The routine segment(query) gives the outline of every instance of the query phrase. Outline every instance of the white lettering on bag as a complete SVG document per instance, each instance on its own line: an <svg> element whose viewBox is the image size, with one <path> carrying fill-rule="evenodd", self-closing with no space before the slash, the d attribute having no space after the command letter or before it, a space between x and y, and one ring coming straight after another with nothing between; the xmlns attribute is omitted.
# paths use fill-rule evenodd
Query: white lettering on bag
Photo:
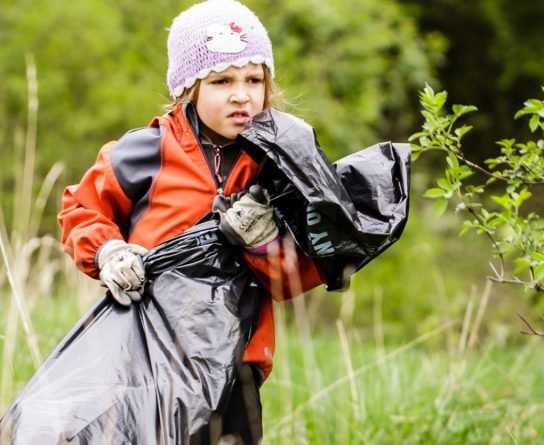
<svg viewBox="0 0 544 445"><path fill-rule="evenodd" d="M318 233L309 232L311 242L315 252L319 256L334 254L335 250L332 243L329 239L329 235L327 231L323 231ZM322 219L321 214L311 205L307 207L307 223L309 227L314 226L320 223Z"/></svg>

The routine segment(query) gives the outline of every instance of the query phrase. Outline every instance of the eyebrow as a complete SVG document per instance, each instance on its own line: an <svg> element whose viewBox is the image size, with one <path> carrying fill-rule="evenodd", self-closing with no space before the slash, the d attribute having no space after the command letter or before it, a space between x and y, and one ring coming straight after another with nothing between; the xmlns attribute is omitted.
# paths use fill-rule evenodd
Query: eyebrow
<svg viewBox="0 0 544 445"><path fill-rule="evenodd" d="M230 73L224 72L216 73L218 72L210 72L209 78L227 78L229 79L235 77L235 75ZM246 73L245 77L264 77L264 73L257 70L250 72Z"/></svg>

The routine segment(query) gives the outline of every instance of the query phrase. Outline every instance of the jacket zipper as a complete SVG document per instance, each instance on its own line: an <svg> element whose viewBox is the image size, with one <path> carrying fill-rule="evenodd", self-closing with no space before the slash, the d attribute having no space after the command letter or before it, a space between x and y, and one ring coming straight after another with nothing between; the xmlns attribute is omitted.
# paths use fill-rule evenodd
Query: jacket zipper
<svg viewBox="0 0 544 445"><path fill-rule="evenodd" d="M224 190L232 172L233 171L241 156L243 150L240 149L231 167L223 179L220 173L220 168L222 160L221 156L221 152L224 147L219 146L212 144L215 152L214 154L213 165L212 165L200 140L200 138L195 135L202 154L205 159L217 189L217 194L223 195Z"/></svg>
<svg viewBox="0 0 544 445"><path fill-rule="evenodd" d="M231 167L225 176L224 181L219 171L221 164L221 150L225 147L221 147L214 144L213 145L215 153L214 152L213 166L208 157L199 137L195 132L193 127L190 124L189 126L199 146L201 153L205 160L210 172L217 190L217 195L223 195L224 187L228 181L233 170L240 158L243 150L241 148Z"/></svg>
<svg viewBox="0 0 544 445"><path fill-rule="evenodd" d="M213 171L214 179L218 188L217 189L217 193L222 196L223 192L223 178L221 175L221 162L222 164L221 153L222 147L219 146L212 143L212 146L215 151L213 161L213 167L214 167Z"/></svg>
<svg viewBox="0 0 544 445"><path fill-rule="evenodd" d="M201 153L205 160L217 190L217 194L222 195L223 193L222 182L223 182L221 177L218 178L215 173L215 165L212 166L200 139L191 126L190 127L194 137L197 142L200 149ZM217 161L220 166L221 159L221 152L220 154L221 147L214 145L215 152L214 157L214 165Z"/></svg>

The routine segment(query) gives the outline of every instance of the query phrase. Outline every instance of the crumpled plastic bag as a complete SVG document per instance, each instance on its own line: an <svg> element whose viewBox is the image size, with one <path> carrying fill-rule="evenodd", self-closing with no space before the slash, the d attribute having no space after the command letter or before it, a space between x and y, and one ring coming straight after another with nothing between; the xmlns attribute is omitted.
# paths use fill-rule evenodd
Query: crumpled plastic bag
<svg viewBox="0 0 544 445"><path fill-rule="evenodd" d="M183 234L151 250L143 259L149 280L142 303L123 308L106 295L80 321L46 360L10 407L0 422L0 441L1 445L106 444L190 444L208 424L213 415L221 412L227 400L236 375L236 369L256 322L262 289L235 249L229 248L219 235L217 221L209 221L194 227Z"/></svg>
<svg viewBox="0 0 544 445"><path fill-rule="evenodd" d="M331 163L321 149L316 139L313 128L295 116L272 109L268 109L251 120L248 126L239 136L248 153L257 160L265 163L258 182L270 191L272 198L271 203L302 249L316 260L326 272L326 285L328 290L341 290L348 287L350 275L361 268L399 239L408 218L410 159L410 144L380 143Z"/></svg>

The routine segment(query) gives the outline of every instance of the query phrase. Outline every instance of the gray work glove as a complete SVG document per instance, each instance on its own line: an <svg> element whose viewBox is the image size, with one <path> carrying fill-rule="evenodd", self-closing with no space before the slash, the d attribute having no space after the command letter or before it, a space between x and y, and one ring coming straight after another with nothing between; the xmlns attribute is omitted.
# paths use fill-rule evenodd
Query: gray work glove
<svg viewBox="0 0 544 445"><path fill-rule="evenodd" d="M213 210L220 213L220 222L219 229L232 245L241 246L247 249L251 249L265 245L275 239L278 235L279 231L276 223L273 217L273 208L269 205L270 199L267 190L258 185L252 185L248 192L242 195L238 194L233 197L217 197L213 205Z"/></svg>
<svg viewBox="0 0 544 445"><path fill-rule="evenodd" d="M145 272L141 256L147 252L147 249L137 244L129 244L120 240L109 240L104 243L99 250L97 260L101 284L109 289L114 299L122 305L128 306L134 301L140 301L142 297L145 278Z"/></svg>

